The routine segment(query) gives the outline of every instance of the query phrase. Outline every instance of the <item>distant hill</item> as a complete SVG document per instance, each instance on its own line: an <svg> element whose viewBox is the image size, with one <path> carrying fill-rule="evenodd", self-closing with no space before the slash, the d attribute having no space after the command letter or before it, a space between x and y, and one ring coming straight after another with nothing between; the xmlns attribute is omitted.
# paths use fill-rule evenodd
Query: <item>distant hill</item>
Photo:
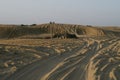
<svg viewBox="0 0 120 80"><path fill-rule="evenodd" d="M0 25L0 39L4 39L17 38L33 38L31 39L36 38L45 38L47 39L52 37L53 38L72 38L87 37L106 36L111 37L120 37L120 27L99 27L80 25L63 24L51 23L47 23L49 24L31 25Z"/></svg>

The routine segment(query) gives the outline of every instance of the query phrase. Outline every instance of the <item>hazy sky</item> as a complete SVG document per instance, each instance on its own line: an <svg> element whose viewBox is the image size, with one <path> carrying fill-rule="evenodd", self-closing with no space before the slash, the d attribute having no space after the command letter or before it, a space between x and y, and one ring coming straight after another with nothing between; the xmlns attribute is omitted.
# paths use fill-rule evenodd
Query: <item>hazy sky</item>
<svg viewBox="0 0 120 80"><path fill-rule="evenodd" d="M31 24L35 23L39 24L43 23L47 23L50 21L54 21L58 23L66 23L77 24L94 25L111 25L120 26L120 0L0 0L0 24Z"/></svg>

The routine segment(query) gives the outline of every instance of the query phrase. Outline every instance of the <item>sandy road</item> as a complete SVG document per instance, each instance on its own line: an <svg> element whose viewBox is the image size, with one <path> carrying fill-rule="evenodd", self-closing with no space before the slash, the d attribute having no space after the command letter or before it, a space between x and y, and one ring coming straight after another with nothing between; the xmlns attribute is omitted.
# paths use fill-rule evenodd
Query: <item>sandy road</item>
<svg viewBox="0 0 120 80"><path fill-rule="evenodd" d="M84 45L85 47L86 43L83 43L83 44L79 46L79 47L75 49L70 52L67 52L61 55L52 55L47 58L45 58L30 65L24 67L23 69L19 70L12 75L6 79L5 80L40 80L41 77L46 74L53 69L56 65L62 61L67 57L78 51L80 50L78 49L81 49ZM1 79L3 80L5 79Z"/></svg>
<svg viewBox="0 0 120 80"><path fill-rule="evenodd" d="M99 43L96 39L96 41L94 40L90 43L86 41L85 41L78 47L70 52L66 52L65 54L61 55L52 55L47 58L45 58L32 64L27 66L20 70L19 70L12 75L6 79L4 80L110 80L114 79L110 77L109 74L110 73L109 69L113 69L114 67L114 65L109 67L105 64L110 64L110 65L112 64L108 62L104 64L104 63L106 61L107 61L107 58L109 58L111 51L107 52L106 51L109 49L113 51L117 49L117 51L119 51L120 48L118 47L120 46L119 43L120 39L109 39L102 41ZM102 64L99 66L94 67L95 70L96 68L96 72L99 72L99 67L101 71L102 68L104 68L100 66L106 66L104 72L104 73L108 73L103 75L103 73L97 74L89 73L92 74L95 76L96 76L96 79L91 78L90 79L88 75L89 71L90 70L87 70L92 68L90 66L91 62L95 62L91 65L98 65L97 61L101 61L103 64ZM118 62L115 62L115 65L119 67L118 65L120 65L120 61L118 59ZM106 57L104 57L106 54L106 53L109 53L106 55L109 55ZM105 58L106 60L103 62L103 60L101 59ZM100 58L102 54L103 57L102 58L99 59L99 56ZM97 78L97 75L98 76L102 77L101 78ZM118 57L120 56L115 55ZM120 52L116 52L118 53ZM115 46L116 45L118 46ZM114 55L114 52L113 53ZM113 57L114 59L114 56Z"/></svg>
<svg viewBox="0 0 120 80"><path fill-rule="evenodd" d="M45 80L85 80L85 75L86 73L85 72L86 70L85 69L87 65L89 63L90 58L96 53L98 44L97 42L94 42L94 43L87 47L85 46L83 47L83 49L88 49L85 53L86 53L81 56L82 56L70 64L71 66L70 67L66 67L67 66L65 61L62 62L64 64L64 62L65 62L65 64L66 66L62 68L66 68L64 70L60 70L60 72L56 72L59 71L59 70L56 69L55 71L53 71L50 75L44 78L41 78L41 80L43 79L45 79ZM75 68L72 72L69 73L70 70L72 69ZM66 76L66 77L64 77L65 74L69 73L69 75ZM68 58L69 59L68 61L72 59L70 59L72 57ZM88 47L91 47L91 49L88 49ZM78 55L75 57L74 58L77 58L78 57ZM60 66L58 69L63 66ZM82 49L78 50L81 51ZM59 79L56 78L59 78ZM81 55L81 54L80 54ZM64 74L64 75L63 75ZM64 78L63 77L64 77Z"/></svg>
<svg viewBox="0 0 120 80"><path fill-rule="evenodd" d="M94 41L88 46L86 46L79 50L79 53L71 56L72 57L69 57L65 60L58 64L58 66L56 67L48 73L41 78L40 80L104 80L102 79L108 80L112 80L109 76L105 77L103 76L99 79L95 78L97 79L93 78L95 79L89 77L88 74L89 68L88 70L90 62L93 57L102 53L97 53L101 51L102 51L107 48L110 47L111 47L111 44L114 48L114 45L112 44L117 44L115 43L119 42L119 39L109 39L111 40L104 41L101 43L96 42L98 41ZM93 74L94 76L98 76L97 74ZM102 43L102 47L98 47L101 45ZM109 69L110 68L106 69L109 70ZM92 73L90 72L89 72L90 74ZM83 51L86 50L85 52ZM103 66L105 66L104 64ZM105 73L107 73L106 71ZM60 65L61 64L63 65ZM108 77L110 78L107 78Z"/></svg>

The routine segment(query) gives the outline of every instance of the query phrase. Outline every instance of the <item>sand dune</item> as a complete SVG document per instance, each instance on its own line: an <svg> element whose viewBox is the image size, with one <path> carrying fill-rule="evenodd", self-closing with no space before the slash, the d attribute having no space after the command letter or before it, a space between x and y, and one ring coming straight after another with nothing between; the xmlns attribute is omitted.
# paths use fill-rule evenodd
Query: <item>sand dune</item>
<svg viewBox="0 0 120 80"><path fill-rule="evenodd" d="M97 27L93 26L77 25L63 24L59 24L56 23L52 24L44 24L32 26L30 25L0 25L0 37L1 39L5 38L3 39L8 38L6 39L12 38L16 38L29 39L27 38L32 39L44 38L45 39L53 37L54 38L74 38L87 37L85 36L90 37L102 36L104 37L106 36L111 37L119 37L120 35L120 28L118 27Z"/></svg>

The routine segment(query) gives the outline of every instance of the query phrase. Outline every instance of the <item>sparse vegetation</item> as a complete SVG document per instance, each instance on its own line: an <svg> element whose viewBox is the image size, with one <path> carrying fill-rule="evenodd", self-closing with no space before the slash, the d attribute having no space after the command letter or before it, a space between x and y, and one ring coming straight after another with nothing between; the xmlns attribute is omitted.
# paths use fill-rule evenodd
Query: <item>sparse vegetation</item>
<svg viewBox="0 0 120 80"><path fill-rule="evenodd" d="M36 26L38 24L32 24L29 26Z"/></svg>

